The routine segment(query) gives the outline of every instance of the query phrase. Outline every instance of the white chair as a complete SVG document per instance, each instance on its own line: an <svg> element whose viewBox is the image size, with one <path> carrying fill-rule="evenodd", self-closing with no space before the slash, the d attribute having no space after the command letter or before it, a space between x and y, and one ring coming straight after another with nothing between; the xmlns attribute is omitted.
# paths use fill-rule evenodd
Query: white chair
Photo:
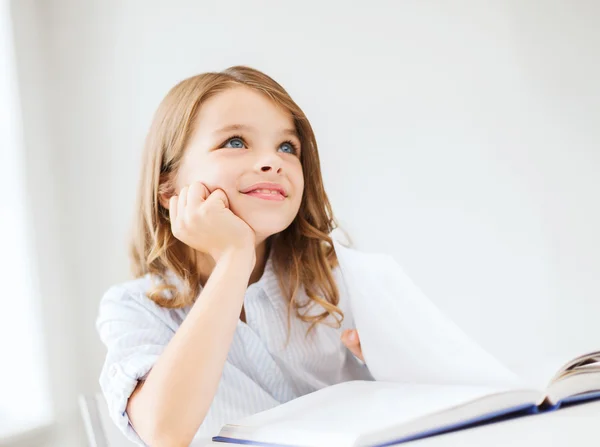
<svg viewBox="0 0 600 447"><path fill-rule="evenodd" d="M107 405L101 393L94 395L80 395L79 402L83 420L88 438L89 447L131 447L136 445L131 442L122 434L109 417Z"/></svg>

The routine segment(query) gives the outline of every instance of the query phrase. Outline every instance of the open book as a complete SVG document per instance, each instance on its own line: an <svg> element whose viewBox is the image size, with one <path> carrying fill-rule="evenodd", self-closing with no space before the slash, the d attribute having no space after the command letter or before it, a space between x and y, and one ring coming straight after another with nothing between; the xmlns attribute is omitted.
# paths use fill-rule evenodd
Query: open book
<svg viewBox="0 0 600 447"><path fill-rule="evenodd" d="M480 386L411 384L380 381L350 381L325 388L269 410L248 417L224 426L213 441L259 445L296 446L380 446L400 443L475 425L487 421L501 420L503 416L516 416L555 410L565 404L600 398L600 352L582 356L566 364L555 376L545 390L522 388L496 388Z"/></svg>
<svg viewBox="0 0 600 447"><path fill-rule="evenodd" d="M412 282L395 261L388 255L363 253L343 247L333 240L343 276L342 293L350 298L350 307L360 336L363 356L375 381L351 381L324 388L274 408L227 424L212 441L269 446L387 446L499 419L556 410L563 405L600 398L600 351L574 357L567 362L546 365L536 381L521 379L471 339L437 309ZM373 296L377 297L377 306L373 305Z"/></svg>

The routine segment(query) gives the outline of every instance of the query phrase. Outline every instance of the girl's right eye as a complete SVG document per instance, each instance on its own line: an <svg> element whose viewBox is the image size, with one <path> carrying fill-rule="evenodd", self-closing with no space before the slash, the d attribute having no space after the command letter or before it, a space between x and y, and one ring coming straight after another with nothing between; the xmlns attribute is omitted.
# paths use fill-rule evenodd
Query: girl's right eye
<svg viewBox="0 0 600 447"><path fill-rule="evenodd" d="M223 144L224 149L225 148L244 148L245 144L242 138L240 137L235 136L230 138Z"/></svg>

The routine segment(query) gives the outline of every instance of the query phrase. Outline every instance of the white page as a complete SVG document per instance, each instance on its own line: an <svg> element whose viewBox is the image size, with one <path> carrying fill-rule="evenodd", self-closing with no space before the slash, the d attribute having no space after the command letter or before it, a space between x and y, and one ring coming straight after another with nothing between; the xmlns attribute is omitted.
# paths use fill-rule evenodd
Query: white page
<svg viewBox="0 0 600 447"><path fill-rule="evenodd" d="M560 372L561 372L566 364L586 353L580 349L573 348L564 352L547 353L543 356L537 355L533 355L528 359L526 364L518 365L518 370L522 371L520 375L525 383L540 390L545 390L551 384L551 380ZM590 366L598 365L598 363L588 365Z"/></svg>
<svg viewBox="0 0 600 447"><path fill-rule="evenodd" d="M454 407L503 390L485 387L422 385L364 381L352 381L335 385L301 397L278 407L236 421L231 424L232 430L238 430L240 439L255 439L265 442L280 442L285 438L297 445L312 445L313 441L323 445L326 439L335 443L330 445L350 444L360 435L398 425ZM227 436L226 429L221 434ZM249 433L245 438L243 432Z"/></svg>
<svg viewBox="0 0 600 447"><path fill-rule="evenodd" d="M470 338L455 324L439 310L409 278L390 255L365 253L344 247L334 238L334 245L350 299L350 306L360 338L363 352L368 368L376 380L418 383L496 386L522 386L522 380Z"/></svg>

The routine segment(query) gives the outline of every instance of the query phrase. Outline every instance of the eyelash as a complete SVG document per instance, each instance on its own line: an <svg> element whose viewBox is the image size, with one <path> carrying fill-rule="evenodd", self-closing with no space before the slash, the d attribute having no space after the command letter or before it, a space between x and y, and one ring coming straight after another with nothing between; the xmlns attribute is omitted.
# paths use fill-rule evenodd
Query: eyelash
<svg viewBox="0 0 600 447"><path fill-rule="evenodd" d="M296 155L299 153L297 145L294 142L290 140L286 140L281 143L282 144L289 144L293 149L293 154ZM233 139L237 139L241 140L246 144L245 140L242 136L238 135L233 135L225 140L225 141L219 146L222 147L226 144Z"/></svg>

